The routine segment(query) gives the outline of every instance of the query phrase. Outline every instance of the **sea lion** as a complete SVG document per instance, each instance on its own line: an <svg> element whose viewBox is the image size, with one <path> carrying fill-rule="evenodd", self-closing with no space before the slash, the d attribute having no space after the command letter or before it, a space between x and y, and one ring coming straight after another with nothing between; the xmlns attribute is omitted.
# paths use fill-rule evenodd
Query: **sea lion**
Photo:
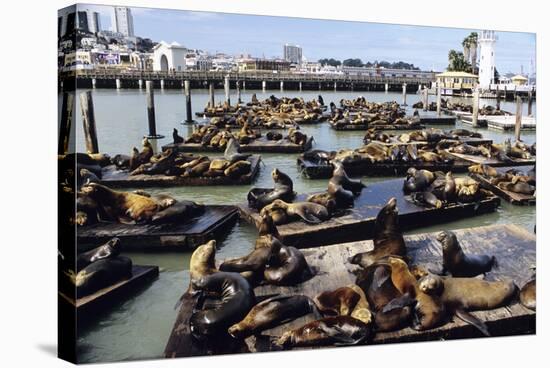
<svg viewBox="0 0 550 368"><path fill-rule="evenodd" d="M332 317L327 317L307 323L299 328L286 332L276 341L276 345L284 348L288 348L310 346L337 345L356 345L366 341L372 335L372 327L350 316L334 316Z"/></svg>
<svg viewBox="0 0 550 368"><path fill-rule="evenodd" d="M311 224L318 224L328 219L329 215L327 208L319 204L310 202L302 202L288 203L280 199L276 199L269 205L270 207L269 211L280 210L284 211L288 219L299 217L305 222ZM268 207L267 205L264 209Z"/></svg>
<svg viewBox="0 0 550 368"><path fill-rule="evenodd" d="M255 296L252 288L244 277L237 273L227 272L218 272L192 281L193 289L198 292L199 296L189 322L191 333L197 340L202 340L210 336L215 336L218 334L227 334L227 329L234 324L242 320L248 313L255 303Z"/></svg>
<svg viewBox="0 0 550 368"><path fill-rule="evenodd" d="M271 236L271 244L268 246L263 246L255 249L247 255L242 257L226 260L219 266L219 271L230 272L243 272L247 271L258 272L262 272L266 266L266 265L271 263L273 257L278 257L279 251L283 245L278 239Z"/></svg>
<svg viewBox="0 0 550 368"><path fill-rule="evenodd" d="M529 309L536 311L536 278L534 277L525 284L521 289L519 294L519 298L522 305Z"/></svg>
<svg viewBox="0 0 550 368"><path fill-rule="evenodd" d="M75 281L77 298L82 298L82 297L93 293L101 289L109 286L123 279L130 278L132 274L132 262L129 258L121 256L115 256L115 257L99 259L89 264L76 274Z"/></svg>
<svg viewBox="0 0 550 368"><path fill-rule="evenodd" d="M90 264L97 261L101 259L106 259L115 257L120 254L121 243L119 238L115 237L110 240L106 243L87 252L79 254L77 257L77 272L81 271L84 268Z"/></svg>
<svg viewBox="0 0 550 368"><path fill-rule="evenodd" d="M184 138L180 136L179 137L178 131L175 127L173 130L172 137L173 135L173 143L175 144L179 144L184 142Z"/></svg>
<svg viewBox="0 0 550 368"><path fill-rule="evenodd" d="M437 240L442 244L443 258L443 269L436 273L443 274L448 272L455 277L474 277L480 274L484 274L490 271L496 263L496 259L494 256L482 255L466 255L463 251L454 233L450 231L442 231L437 236Z"/></svg>
<svg viewBox="0 0 550 368"><path fill-rule="evenodd" d="M414 203L419 205L421 206L425 206L439 209L443 207L443 202L436 197L432 192L426 191L422 191L424 192L416 192L411 194L411 199Z"/></svg>
<svg viewBox="0 0 550 368"><path fill-rule="evenodd" d="M265 213L260 215L260 223L258 227L258 237L255 244L255 249L264 246L270 246L272 241L271 237L279 239L280 235L277 229L271 216Z"/></svg>
<svg viewBox="0 0 550 368"><path fill-rule="evenodd" d="M242 321L233 325L228 329L228 333L235 338L242 339L252 335L257 334L263 331L288 322L310 313L314 313L320 317L316 307L309 297L302 295L294 295L290 296L276 296L265 300L255 305Z"/></svg>
<svg viewBox="0 0 550 368"><path fill-rule="evenodd" d="M408 169L403 188L403 192L407 194L413 192L421 191L429 187L429 186L435 179L435 174L427 170L418 170L412 167Z"/></svg>
<svg viewBox="0 0 550 368"><path fill-rule="evenodd" d="M314 275L313 274L302 252L294 247L288 246L280 246L279 252L271 257L271 260L264 271L264 278L267 283L277 285L293 285L304 281Z"/></svg>
<svg viewBox="0 0 550 368"><path fill-rule="evenodd" d="M331 291L326 291L319 294L314 298L315 304L321 313L325 315L341 315L350 316L361 297L355 290L350 287L341 287Z"/></svg>
<svg viewBox="0 0 550 368"><path fill-rule="evenodd" d="M205 210L205 206L201 204L198 204L192 201L182 200L184 201L178 201L174 204L164 209L157 212L151 219L151 223L156 224L166 223L183 222L187 221L191 218L201 215Z"/></svg>
<svg viewBox="0 0 550 368"><path fill-rule="evenodd" d="M344 165L338 161L333 161L334 170L331 179L329 180L327 192L336 199L337 205L345 207L353 204L355 196L359 195L361 193L362 189L366 187L361 181L352 181L347 175L344 168Z"/></svg>
<svg viewBox="0 0 550 368"><path fill-rule="evenodd" d="M207 276L214 273L218 272L218 271L215 265L216 240L211 240L197 247L193 252L190 259L189 274L190 272L190 284L192 285L193 280L198 280L203 277Z"/></svg>
<svg viewBox="0 0 550 368"><path fill-rule="evenodd" d="M224 175L231 178L236 179L251 172L251 164L249 161L241 160L242 161L237 161L232 164L226 169L224 171Z"/></svg>
<svg viewBox="0 0 550 368"><path fill-rule="evenodd" d="M350 263L359 265L365 268L381 258L392 255L406 257L406 247L404 239L398 223L398 216L397 201L395 197L391 197L386 204L379 212L375 222L373 243L375 248L370 251L359 253L349 259Z"/></svg>
<svg viewBox="0 0 550 368"><path fill-rule="evenodd" d="M249 207L260 210L267 205L272 203L276 199L281 199L288 202L293 200L296 194L293 190L293 183L288 175L275 168L272 172L271 176L275 184L273 189L255 188L248 192L247 198Z"/></svg>
<svg viewBox="0 0 550 368"><path fill-rule="evenodd" d="M528 195L532 195L536 192L536 187L529 184L525 182L519 181L515 182L501 182L497 184L498 188L516 193L518 193Z"/></svg>
<svg viewBox="0 0 550 368"><path fill-rule="evenodd" d="M156 201L150 198L140 195L134 193L117 191L111 189L103 185L96 183L91 183L82 187L81 191L97 202L98 206L101 210L108 218L103 219L125 223L132 222L138 223L149 222L158 209L158 205Z"/></svg>
<svg viewBox="0 0 550 368"><path fill-rule="evenodd" d="M227 143L226 148L224 152L224 158L230 162L232 164L238 161L242 161L247 159L252 155L250 154L245 154L239 153L239 144L237 140L235 138L231 137Z"/></svg>

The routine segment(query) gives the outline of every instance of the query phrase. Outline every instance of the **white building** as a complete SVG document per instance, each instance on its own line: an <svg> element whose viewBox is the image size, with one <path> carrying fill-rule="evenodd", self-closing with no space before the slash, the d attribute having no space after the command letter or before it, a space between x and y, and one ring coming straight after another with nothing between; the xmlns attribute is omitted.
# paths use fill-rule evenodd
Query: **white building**
<svg viewBox="0 0 550 368"><path fill-rule="evenodd" d="M478 33L478 43L480 46L479 73L479 87L482 89L490 89L491 84L494 84L495 66L495 46L497 39L495 32L496 31L484 30Z"/></svg>
<svg viewBox="0 0 550 368"><path fill-rule="evenodd" d="M127 37L134 37L134 32L133 17L131 13L131 9L127 7L114 7L113 11L111 15L111 19L112 31L120 33Z"/></svg>
<svg viewBox="0 0 550 368"><path fill-rule="evenodd" d="M153 47L153 71L169 71L173 70L178 71L182 71L186 69L186 55L188 51L185 47L175 42L169 44L163 41L162 41Z"/></svg>
<svg viewBox="0 0 550 368"><path fill-rule="evenodd" d="M295 45L285 44L284 47L284 59L293 63L297 64L301 64L302 60L302 49L299 45Z"/></svg>

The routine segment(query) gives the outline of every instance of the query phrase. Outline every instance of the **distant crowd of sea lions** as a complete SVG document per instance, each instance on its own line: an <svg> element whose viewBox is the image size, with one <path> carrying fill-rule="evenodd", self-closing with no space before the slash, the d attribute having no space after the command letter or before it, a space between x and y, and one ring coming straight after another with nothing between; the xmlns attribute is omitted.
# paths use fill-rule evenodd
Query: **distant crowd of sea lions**
<svg viewBox="0 0 550 368"><path fill-rule="evenodd" d="M495 185L499 188L511 192L529 195L535 195L536 191L536 167L534 166L526 171L519 168L512 168L502 173L493 167L486 165L479 164L477 165L473 165L468 168L469 172L481 175L489 180L489 183Z"/></svg>

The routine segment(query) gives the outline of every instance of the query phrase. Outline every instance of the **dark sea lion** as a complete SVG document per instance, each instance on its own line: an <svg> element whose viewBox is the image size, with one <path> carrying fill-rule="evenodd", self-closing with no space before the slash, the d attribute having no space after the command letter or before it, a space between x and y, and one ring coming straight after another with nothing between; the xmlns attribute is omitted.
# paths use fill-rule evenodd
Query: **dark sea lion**
<svg viewBox="0 0 550 368"><path fill-rule="evenodd" d="M414 203L420 205L420 206L436 208L438 209L443 207L443 205L442 201L437 198L432 192L426 191L422 191L424 192L416 192L411 194L411 198Z"/></svg>
<svg viewBox="0 0 550 368"><path fill-rule="evenodd" d="M527 195L531 195L536 191L536 187L524 182L519 181L515 183L511 182L500 182L497 186L501 189L513 192Z"/></svg>
<svg viewBox="0 0 550 368"><path fill-rule="evenodd" d="M338 161L334 161L333 164L334 168L332 178L329 180L327 192L336 199L338 207L348 207L353 205L355 196L360 194L365 185L359 181L352 181L346 174L343 164Z"/></svg>
<svg viewBox="0 0 550 368"><path fill-rule="evenodd" d="M120 253L121 244L120 239L115 237L110 240L106 243L87 252L79 254L77 257L77 272L81 271L84 268L90 264L97 261L101 259L106 259L115 257L119 255Z"/></svg>
<svg viewBox="0 0 550 368"><path fill-rule="evenodd" d="M158 209L158 205L153 199L137 194L129 192L116 191L97 183L91 183L83 186L81 191L96 201L102 212L107 216L104 220L121 222L125 223L133 221L137 223L149 222Z"/></svg>
<svg viewBox="0 0 550 368"><path fill-rule="evenodd" d="M259 248L265 246L270 246L273 238L279 239L280 235L277 229L271 216L265 213L260 215L260 223L258 227L259 231L258 232L258 237L255 243L255 248Z"/></svg>
<svg viewBox="0 0 550 368"><path fill-rule="evenodd" d="M489 272L496 263L496 259L494 256L482 255L466 255L463 251L454 233L450 231L442 231L437 236L437 240L442 244L443 258L443 268L440 274L444 274L448 272L455 277L472 277Z"/></svg>
<svg viewBox="0 0 550 368"><path fill-rule="evenodd" d="M536 278L533 278L526 283L521 289L519 294L519 298L522 305L532 310L536 310Z"/></svg>
<svg viewBox="0 0 550 368"><path fill-rule="evenodd" d="M293 285L302 282L314 275L308 264L302 252L294 247L288 246L281 246L278 253L272 257L272 259L268 266L264 271L264 278L267 283L277 285Z"/></svg>
<svg viewBox="0 0 550 368"><path fill-rule="evenodd" d="M310 322L296 329L285 332L277 341L275 344L283 348L288 348L310 346L337 345L356 345L366 341L372 335L372 327L350 316L334 316L324 318Z"/></svg>
<svg viewBox="0 0 550 368"><path fill-rule="evenodd" d="M242 339L301 317L310 313L314 313L320 317L315 305L308 296L300 295L293 295L291 296L276 296L265 300L255 305L242 321L233 325L228 329L228 333L235 338Z"/></svg>
<svg viewBox="0 0 550 368"><path fill-rule="evenodd" d="M393 196L382 209L378 213L375 223L373 245L374 243L374 249L370 251L359 253L349 259L350 263L359 265L365 268L381 258L392 255L406 257L406 247L404 239L398 223L398 216L397 201Z"/></svg>
<svg viewBox="0 0 550 368"><path fill-rule="evenodd" d="M111 163L115 165L118 169L125 169L129 168L130 164L130 156L122 154L117 154L111 159Z"/></svg>
<svg viewBox="0 0 550 368"><path fill-rule="evenodd" d="M445 178L445 182L443 194L443 198L447 203L456 201L456 184L453 177L452 172L448 171L450 172L447 172Z"/></svg>
<svg viewBox="0 0 550 368"><path fill-rule="evenodd" d="M210 336L215 336L218 334L226 334L229 327L243 319L248 313L255 303L255 297L254 292L247 280L237 273L225 272L219 272L206 276L192 282L193 289L200 294L189 322L192 335L198 340L202 340ZM209 309L202 309L206 306Z"/></svg>
<svg viewBox="0 0 550 368"><path fill-rule="evenodd" d="M405 180L403 188L404 193L408 194L408 193L420 191L427 189L431 183L435 180L435 175L431 172L427 170L418 170L414 168L409 168Z"/></svg>
<svg viewBox="0 0 550 368"><path fill-rule="evenodd" d="M251 165L250 161L240 160L242 161L237 161L232 164L226 169L224 171L224 175L231 178L236 179L251 172Z"/></svg>
<svg viewBox="0 0 550 368"><path fill-rule="evenodd" d="M355 290L350 287L345 286L331 291L326 291L319 294L313 299L319 311L325 315L341 315L350 316L361 297Z"/></svg>
<svg viewBox="0 0 550 368"><path fill-rule="evenodd" d="M258 272L262 272L267 264L271 263L272 257L278 256L280 250L283 245L277 238L271 237L271 244L268 246L263 246L255 249L247 255L239 258L225 260L219 267L219 271L230 272L243 272L247 271Z"/></svg>
<svg viewBox="0 0 550 368"><path fill-rule="evenodd" d="M272 202L271 207L272 210L280 209L285 211L287 216L290 218L301 218L304 222L312 224L317 224L323 222L329 218L329 214L327 208L322 205L316 203L308 202L302 202L288 203L280 199L276 199L276 200Z"/></svg>
<svg viewBox="0 0 550 368"><path fill-rule="evenodd" d="M78 187L82 186L83 184L90 183L99 183L100 179L97 175L85 168L80 168L78 171L79 174L77 179L77 183Z"/></svg>
<svg viewBox="0 0 550 368"><path fill-rule="evenodd" d="M275 168L272 172L271 176L275 184L273 189L255 188L248 192L247 198L249 207L260 210L267 205L271 203L276 199L281 199L288 202L294 198L296 194L293 190L293 183L288 175Z"/></svg>
<svg viewBox="0 0 550 368"><path fill-rule="evenodd" d="M153 215L151 219L151 223L156 224L166 223L183 222L187 221L192 218L199 216L205 212L205 206L201 204L198 204L192 201L182 200L184 201L179 201L172 205L160 211Z"/></svg>
<svg viewBox="0 0 550 368"><path fill-rule="evenodd" d="M75 281L77 297L78 298L91 294L101 289L112 285L121 280L129 278L132 276L132 262L129 258L121 256L116 256L116 257L100 259L90 264L77 273Z"/></svg>
<svg viewBox="0 0 550 368"><path fill-rule="evenodd" d="M178 134L178 130L175 128L174 127L172 135L173 137L173 143L176 144L184 143L184 138L182 137Z"/></svg>

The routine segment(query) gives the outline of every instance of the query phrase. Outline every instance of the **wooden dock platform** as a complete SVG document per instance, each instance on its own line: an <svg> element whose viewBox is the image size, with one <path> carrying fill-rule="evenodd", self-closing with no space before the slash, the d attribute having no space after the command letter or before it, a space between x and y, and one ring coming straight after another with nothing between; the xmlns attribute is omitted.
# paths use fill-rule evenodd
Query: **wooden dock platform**
<svg viewBox="0 0 550 368"><path fill-rule="evenodd" d="M113 164L102 169L102 176L101 183L113 188L142 187L163 187L186 186L202 186L225 185L244 185L251 184L257 176L260 170L260 164L261 156L257 155L252 155L247 159L251 164L251 172L236 179L225 176L217 177L191 177L158 175L150 175L142 174L130 176L128 171L117 170Z"/></svg>
<svg viewBox="0 0 550 368"><path fill-rule="evenodd" d="M515 115L506 115L504 116L489 116L485 117L487 124L488 128L490 128L508 131L509 130L514 130L516 117ZM522 116L521 119L521 130L528 131L532 131L536 130L536 120L534 117Z"/></svg>
<svg viewBox="0 0 550 368"><path fill-rule="evenodd" d="M270 141L263 137L255 139L251 143L240 145L239 152L288 153L300 153L311 149L313 142L313 137L309 136L305 144L300 145L290 142L287 138L277 141ZM174 143L162 146L162 150L172 149L181 152L222 152L225 150L219 147L205 146L198 143L189 143L173 144Z"/></svg>
<svg viewBox="0 0 550 368"><path fill-rule="evenodd" d="M513 192L499 188L498 186L490 183L489 179L480 174L471 173L468 175L480 183L481 187L490 191L501 198L515 205L536 205L536 196ZM514 167L501 167L496 169L499 173L504 173Z"/></svg>
<svg viewBox="0 0 550 368"><path fill-rule="evenodd" d="M128 279L120 281L108 287L99 290L92 294L75 300L68 297L59 291L60 298L69 306L75 309L79 323L85 323L90 321L100 312L119 302L132 293L158 277L159 271L159 266L139 265L132 266L132 277Z"/></svg>
<svg viewBox="0 0 550 368"><path fill-rule="evenodd" d="M221 237L234 225L238 218L238 212L236 206L218 205L206 205L204 214L184 223L166 224L158 225L148 224L140 225L113 223L101 223L77 228L77 249L79 253L92 249L114 237L120 238L124 250L147 251L161 252L166 251L188 251L193 249L209 240Z"/></svg>
<svg viewBox="0 0 550 368"><path fill-rule="evenodd" d="M455 125L456 123L456 117L452 116L437 116L436 114L432 115L424 115L420 114L419 119L418 118L419 123L427 126L430 125Z"/></svg>
<svg viewBox="0 0 550 368"><path fill-rule="evenodd" d="M439 209L421 207L411 202L409 196L404 195L402 189L404 180L401 178L369 184L355 200L354 208L344 210L328 220L318 224L308 224L298 220L290 223L277 226L281 239L285 244L302 248L369 239L373 237L374 226L376 217L379 211L391 197L396 197L399 214L399 222L402 230L415 229L422 226L428 226L495 211L500 204L500 199L496 196L488 198L478 203L456 204ZM250 209L246 203L238 205L241 217L257 227L260 222L259 211ZM301 194L297 196L294 202L305 201L308 195Z"/></svg>
<svg viewBox="0 0 550 368"><path fill-rule="evenodd" d="M470 163L470 165L477 164L482 164L489 165L495 167L502 167L511 166L509 167L519 166L534 165L536 162L536 157L533 156L531 159L527 159L513 158L511 162L500 161L494 158L488 158L484 156L478 155L471 155L456 153L446 152L449 156L466 161Z"/></svg>
<svg viewBox="0 0 550 368"><path fill-rule="evenodd" d="M406 124L398 124L376 125L369 125L368 123L362 124L338 124L332 121L328 121L331 128L337 130L350 131L367 130L371 128L375 130L411 130L424 129L426 126L420 123L410 125Z"/></svg>

